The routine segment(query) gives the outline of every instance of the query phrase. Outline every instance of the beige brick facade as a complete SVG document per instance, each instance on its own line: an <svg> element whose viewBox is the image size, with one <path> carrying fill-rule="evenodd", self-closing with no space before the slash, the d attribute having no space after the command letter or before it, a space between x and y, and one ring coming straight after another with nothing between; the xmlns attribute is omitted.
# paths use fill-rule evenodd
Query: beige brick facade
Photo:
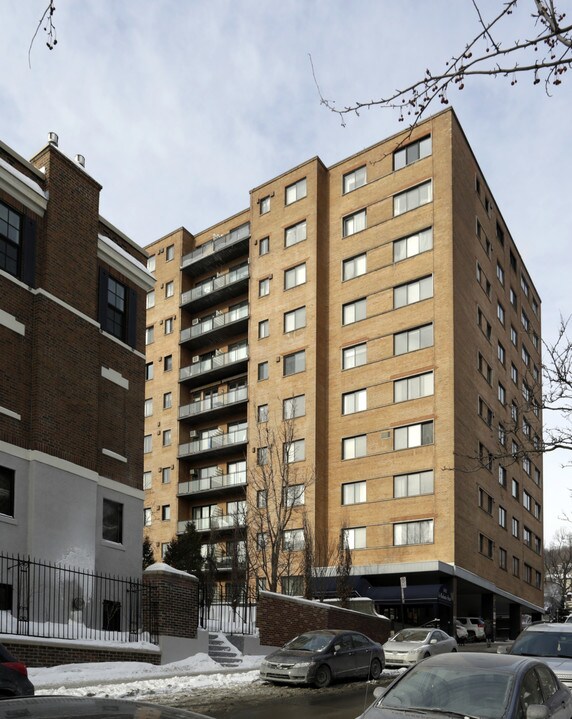
<svg viewBox="0 0 572 719"><path fill-rule="evenodd" d="M434 612L507 616L514 625L520 610L535 614L542 604L542 471L540 455L522 456L541 433L541 419L531 397L539 392L540 300L454 113L451 109L328 168L316 157L251 191L249 209L193 237L182 229L148 246L157 278L155 305L148 310L147 325L154 328L154 341L146 349L155 370L146 392L154 411L146 420L146 435L152 435L152 452L146 454L148 527L157 552L191 519L206 536L212 512L224 515L247 496L248 471L256 461L258 406L268 405L269 422L281 420L283 399L305 395L305 413L295 420L295 437L304 440L304 466L317 475L291 528L300 528L304 510L318 533L336 540L342 526L351 530L353 574L389 612L398 610L388 597L404 575L420 596L424 587L435 596L411 603L410 621L419 621ZM295 353L303 353L304 369L284 376ZM162 410L163 393L172 392L173 408ZM164 321L175 316L174 333L164 335ZM162 447L163 429L172 429L172 445ZM494 455L490 468L476 459L486 451ZM166 299L161 288L174 281L175 295ZM171 466L170 483L161 482L161 468ZM172 354L174 369L165 373L162 361ZM498 464L506 468L506 483L501 485ZM504 364L498 359L498 343L505 349ZM504 310L504 325L498 320L499 302ZM415 489L421 472L423 493ZM169 246L174 260L165 261Z"/></svg>

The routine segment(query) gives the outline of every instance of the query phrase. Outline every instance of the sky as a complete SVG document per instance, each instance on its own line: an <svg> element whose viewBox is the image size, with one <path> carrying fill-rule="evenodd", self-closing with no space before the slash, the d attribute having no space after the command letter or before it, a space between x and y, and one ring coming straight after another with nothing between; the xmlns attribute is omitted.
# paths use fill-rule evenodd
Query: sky
<svg viewBox="0 0 572 719"><path fill-rule="evenodd" d="M321 104L309 60L310 55L323 97L340 105L379 98L420 78L428 67L437 72L479 30L473 0L268 0L56 0L55 22L58 44L50 52L41 28L28 56L31 41L48 0L0 0L0 68L0 139L27 159L45 146L50 130L59 134L59 148L69 156L84 155L88 172L103 185L100 212L142 247L183 225L194 234L248 207L250 189L317 155L328 166L404 128L394 112L373 109L347 118L346 126ZM506 79L483 77L465 82L465 90L450 93L451 101L542 301L543 336L548 343L555 339L560 317L572 314L570 291L572 224L567 213L572 195L570 156L571 79L566 79L549 97L543 86L523 76L513 87ZM544 457L544 506L545 544L550 544L558 528L572 529L558 518L571 511L572 470L561 467L569 460L564 452ZM519 8L500 35L504 41L533 34L532 0L520 0ZM498 0L483 0L478 4L486 18L499 8ZM570 12L570 0L560 0L558 5Z"/></svg>

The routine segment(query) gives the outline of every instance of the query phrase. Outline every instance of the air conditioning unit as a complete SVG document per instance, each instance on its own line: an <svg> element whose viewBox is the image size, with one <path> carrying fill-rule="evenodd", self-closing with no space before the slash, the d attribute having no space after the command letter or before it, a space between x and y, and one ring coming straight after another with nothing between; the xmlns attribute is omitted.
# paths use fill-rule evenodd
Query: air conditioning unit
<svg viewBox="0 0 572 719"><path fill-rule="evenodd" d="M391 438L391 431L384 431L380 432L380 438L386 440Z"/></svg>
<svg viewBox="0 0 572 719"><path fill-rule="evenodd" d="M200 320L198 319L200 318L193 318L191 322L192 325L194 326L198 324Z"/></svg>
<svg viewBox="0 0 572 719"><path fill-rule="evenodd" d="M193 364L199 362L200 357L198 356L193 356L192 358L192 362Z"/></svg>
<svg viewBox="0 0 572 719"><path fill-rule="evenodd" d="M197 431L195 430L191 430L190 433L190 437L191 439L195 439L199 436Z"/></svg>

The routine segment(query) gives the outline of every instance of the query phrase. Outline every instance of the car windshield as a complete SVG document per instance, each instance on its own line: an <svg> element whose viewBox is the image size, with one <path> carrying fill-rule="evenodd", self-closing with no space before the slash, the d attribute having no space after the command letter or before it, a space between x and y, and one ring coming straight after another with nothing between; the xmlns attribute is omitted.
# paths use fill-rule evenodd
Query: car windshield
<svg viewBox="0 0 572 719"><path fill-rule="evenodd" d="M299 650L315 652L324 650L332 640L332 635L328 634L310 633L300 635L286 644L283 649L295 650Z"/></svg>
<svg viewBox="0 0 572 719"><path fill-rule="evenodd" d="M429 631L422 629L417 629L413 628L411 629L405 629L401 631L393 637L393 641L400 642L425 642L428 638Z"/></svg>
<svg viewBox="0 0 572 719"><path fill-rule="evenodd" d="M520 635L515 642L510 652L510 654L543 657L553 657L572 658L572 630L568 632L549 632L531 631L527 630Z"/></svg>
<svg viewBox="0 0 572 719"><path fill-rule="evenodd" d="M479 719L499 719L504 715L509 702L513 684L513 678L511 674L475 668L466 669L455 667L427 666L422 662L407 674L391 688L387 692L378 702L377 706L396 709L421 709L431 711L441 711L481 717Z"/></svg>

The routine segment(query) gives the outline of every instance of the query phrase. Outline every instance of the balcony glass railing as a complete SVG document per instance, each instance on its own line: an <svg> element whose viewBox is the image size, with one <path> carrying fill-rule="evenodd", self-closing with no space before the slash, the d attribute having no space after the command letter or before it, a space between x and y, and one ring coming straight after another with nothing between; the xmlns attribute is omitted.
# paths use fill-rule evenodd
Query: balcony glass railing
<svg viewBox="0 0 572 719"><path fill-rule="evenodd" d="M249 314L249 308L247 304L244 306L216 316L208 318L181 331L180 337L180 341L184 342L189 339L199 337L222 327L247 318Z"/></svg>
<svg viewBox="0 0 572 719"><path fill-rule="evenodd" d="M250 237L250 223L245 223L227 234L216 237L212 240L201 245L187 255L182 260L182 269L209 255L213 254L242 240Z"/></svg>
<svg viewBox="0 0 572 719"><path fill-rule="evenodd" d="M179 521L177 530L180 534L184 533L187 525L193 523L197 531L208 531L212 529L232 529L238 527L246 527L246 518L245 513L232 513L234 514L220 515L190 520Z"/></svg>
<svg viewBox="0 0 572 719"><path fill-rule="evenodd" d="M200 438L185 444L179 445L179 456L184 456L198 453L246 443L248 440L248 431L246 428L227 433L222 433L206 437Z"/></svg>
<svg viewBox="0 0 572 719"><path fill-rule="evenodd" d="M200 285L186 292L181 295L181 304L183 305L214 293L222 288L230 286L243 280L249 278L249 269L248 264L238 268Z"/></svg>
<svg viewBox="0 0 572 719"><path fill-rule="evenodd" d="M225 353L222 353L213 357L197 361L189 366L180 369L180 379L184 380L191 377L197 376L210 371L248 359L248 347L244 346Z"/></svg>
<svg viewBox="0 0 572 719"><path fill-rule="evenodd" d="M206 398L180 407L179 412L179 419L184 419L188 417L193 417L204 413L247 401L248 397L248 387L241 387L227 392L209 396Z"/></svg>
<svg viewBox="0 0 572 719"><path fill-rule="evenodd" d="M246 470L238 472L198 478L185 482L179 483L178 490L179 495L196 493L236 486L244 486L247 482L247 475Z"/></svg>

